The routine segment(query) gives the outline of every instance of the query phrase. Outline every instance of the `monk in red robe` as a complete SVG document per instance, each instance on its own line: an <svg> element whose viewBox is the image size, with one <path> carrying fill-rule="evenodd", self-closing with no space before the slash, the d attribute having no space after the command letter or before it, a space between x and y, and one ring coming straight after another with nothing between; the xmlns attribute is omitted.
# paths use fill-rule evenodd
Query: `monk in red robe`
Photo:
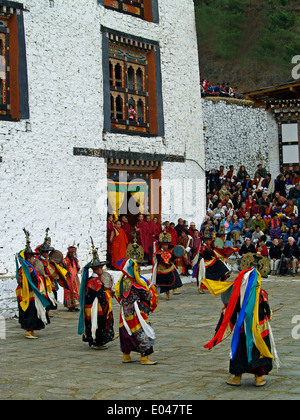
<svg viewBox="0 0 300 420"><path fill-rule="evenodd" d="M110 266L111 264L111 252L112 248L111 235L114 229L113 219L113 215L109 215L107 219L107 260Z"/></svg>
<svg viewBox="0 0 300 420"><path fill-rule="evenodd" d="M133 239L132 235L133 227L130 225L126 216L122 216L121 220L122 228L125 232L128 240L128 243L132 243Z"/></svg>
<svg viewBox="0 0 300 420"><path fill-rule="evenodd" d="M169 228L166 229L167 232L171 234L172 240L171 244L172 246L176 246L178 241L178 237L177 232L175 229L175 225L172 221L172 223L170 223Z"/></svg>
<svg viewBox="0 0 300 420"><path fill-rule="evenodd" d="M110 240L112 244L111 257L111 262L112 266L118 270L119 270L119 266L117 264L118 261L122 259L126 258L126 253L127 249L128 241L125 231L122 229L120 220L118 220L115 224L113 232L112 231Z"/></svg>
<svg viewBox="0 0 300 420"><path fill-rule="evenodd" d="M144 255L145 259L149 261L149 257L150 237L150 231L149 224L144 220L144 216L141 214L138 215L138 220L136 226L136 230L138 234L138 244L141 245L144 251Z"/></svg>
<svg viewBox="0 0 300 420"><path fill-rule="evenodd" d="M155 216L154 218L153 216L154 229L155 235L155 239L158 240L159 238L160 233L163 231L162 228L161 224L158 222L158 218Z"/></svg>
<svg viewBox="0 0 300 420"><path fill-rule="evenodd" d="M149 226L148 245L149 246L148 250L148 254L150 263L152 263L153 249L153 244L159 237L158 231L156 223L152 220L150 215L146 215L145 221L147 222Z"/></svg>

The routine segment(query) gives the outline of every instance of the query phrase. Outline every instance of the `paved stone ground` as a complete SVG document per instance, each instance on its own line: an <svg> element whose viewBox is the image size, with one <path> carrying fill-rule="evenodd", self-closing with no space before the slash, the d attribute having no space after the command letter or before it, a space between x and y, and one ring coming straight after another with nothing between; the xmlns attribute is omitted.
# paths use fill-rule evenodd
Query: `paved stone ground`
<svg viewBox="0 0 300 420"><path fill-rule="evenodd" d="M165 301L165 294L160 298L159 305L155 313L151 315L151 322L157 336L154 353L151 358L160 362L154 366L140 366L138 354L132 354L137 363L123 365L118 339L109 344L109 350L97 351L88 347L77 334L78 313L69 313L61 305L45 330L39 332L39 340L26 340L17 319L6 320L6 338L0 340L0 400L30 400L142 400L146 399L178 402L185 400L259 400L300 399L300 339L292 338L292 329L298 326L292 323L292 318L297 315L300 319L300 278L269 278L263 281L263 286L269 294L270 305L274 309L278 308L280 303L284 303L284 307L275 314L272 323L273 331L282 367L279 371L273 370L267 378L267 385L262 388L254 387L253 376L245 374L240 388L231 387L225 384L228 374L230 337L211 351L202 348L213 336L222 305L220 298L212 297L207 291L205 295L198 295L195 283L186 284L182 287L180 296L171 296L171 301ZM113 304L116 329L118 324L119 312L118 303L114 299Z"/></svg>

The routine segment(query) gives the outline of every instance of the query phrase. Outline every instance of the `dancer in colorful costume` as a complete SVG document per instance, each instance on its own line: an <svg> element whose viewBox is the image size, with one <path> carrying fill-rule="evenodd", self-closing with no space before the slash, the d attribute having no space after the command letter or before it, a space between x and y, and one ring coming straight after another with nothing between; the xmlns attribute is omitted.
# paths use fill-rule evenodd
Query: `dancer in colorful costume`
<svg viewBox="0 0 300 420"><path fill-rule="evenodd" d="M155 249L153 261L152 280L151 282L156 286L159 294L166 293L166 298L169 299L170 297L170 290L173 290L173 294L181 294L176 290L182 286L182 282L180 276L174 263L178 256L174 255L172 241L171 233L163 232L159 235L159 241L155 243ZM184 247L178 247L179 250L185 251Z"/></svg>
<svg viewBox="0 0 300 420"><path fill-rule="evenodd" d="M267 375L272 369L274 360L274 366L280 367L280 362L277 353L271 327L269 321L271 317L271 311L268 302L268 295L261 287L261 275L254 267L240 272L234 282L218 282L207 279L202 280L212 295L215 296L221 295L224 305L214 338L203 347L211 349L222 341L233 331L230 356L230 366L229 370L233 377L226 382L230 385L237 386L241 384L242 373L251 373L255 375L255 386L262 386L267 384L262 375Z"/></svg>
<svg viewBox="0 0 300 420"><path fill-rule="evenodd" d="M76 257L76 253L77 249L74 244L68 248L68 253L64 259L64 263L67 270L69 274L67 278L68 285L70 290L64 289L64 306L68 308L68 311L72 312L79 311L79 297L80 283L78 275L80 268L78 258Z"/></svg>
<svg viewBox="0 0 300 420"><path fill-rule="evenodd" d="M47 310L57 310L57 292L59 288L59 285L65 289L70 290L67 282L67 277L68 273L67 270L54 260L50 259L53 253L57 253L61 255L61 261L63 260L63 256L61 252L54 249L51 245L51 238L48 236L49 228L47 228L45 238L43 244L37 247L35 251L38 252L38 256L34 262L34 266L38 273L44 277L46 285L47 292L49 303Z"/></svg>
<svg viewBox="0 0 300 420"><path fill-rule="evenodd" d="M82 340L89 343L89 346L97 350L106 350L108 347L104 345L114 339L113 317L111 301L111 291L106 289L102 280L103 272L103 267L108 263L105 261L100 261L97 251L91 237L92 245L92 250L93 258L83 269L79 298L80 308L81 306L78 328L78 334L82 335ZM92 269L93 273L89 277L89 269Z"/></svg>
<svg viewBox="0 0 300 420"><path fill-rule="evenodd" d="M30 339L34 339L38 338L33 331L44 329L46 325L50 322L45 308L49 305L44 279L36 270L33 265L36 253L30 248L29 232L23 229L26 236L26 247L16 255L16 276L18 284L16 291L19 311L19 322L21 326L26 332L26 338Z"/></svg>
<svg viewBox="0 0 300 420"><path fill-rule="evenodd" d="M37 256L34 262L34 266L38 273L44 277L46 286L49 304L46 311L53 310L57 310L57 286L53 275L53 271L51 268L49 258L49 253L55 249L51 245L51 240L48 235L49 229L47 227L45 238L43 244L37 247L35 250L37 252Z"/></svg>
<svg viewBox="0 0 300 420"><path fill-rule="evenodd" d="M202 238L203 242L199 244L199 247L196 256L193 261L193 273L192 277L197 279L197 285L199 289L199 293L203 293L206 288L202 281L204 279L208 279L216 281L223 281L230 277L230 271L225 263L227 254L220 249L215 247L213 243L213 238L210 232L206 229Z"/></svg>
<svg viewBox="0 0 300 420"><path fill-rule="evenodd" d="M179 258L175 259L175 264L178 270L181 274L185 276L189 276L189 271L192 267L191 260L191 249L193 245L193 238L188 234L184 231L182 231L181 236L178 238L177 245L181 246L184 250L184 254Z"/></svg>
<svg viewBox="0 0 300 420"><path fill-rule="evenodd" d="M119 333L121 350L123 354L123 363L129 363L133 361L130 354L132 351L140 353L140 362L144 365L153 365L158 363L150 360L148 356L153 353L153 348L155 337L155 333L149 322L149 313L154 311L157 306L158 296L154 285L150 286L148 281L140 275L140 266L144 261L144 254L142 248L138 258L138 253L133 253L132 257L119 261L119 268L123 273L115 287L115 295L121 306L120 312Z"/></svg>

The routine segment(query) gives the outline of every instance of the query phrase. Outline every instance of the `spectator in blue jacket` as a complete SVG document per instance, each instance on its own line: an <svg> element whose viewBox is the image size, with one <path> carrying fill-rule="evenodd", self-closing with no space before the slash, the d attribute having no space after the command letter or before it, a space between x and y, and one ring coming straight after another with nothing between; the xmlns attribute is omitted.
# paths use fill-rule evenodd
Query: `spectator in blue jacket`
<svg viewBox="0 0 300 420"><path fill-rule="evenodd" d="M236 247L238 242L240 243L240 237L242 229L242 219L239 219L237 215L233 215L232 219L230 222L230 229L231 237L234 243L235 248Z"/></svg>

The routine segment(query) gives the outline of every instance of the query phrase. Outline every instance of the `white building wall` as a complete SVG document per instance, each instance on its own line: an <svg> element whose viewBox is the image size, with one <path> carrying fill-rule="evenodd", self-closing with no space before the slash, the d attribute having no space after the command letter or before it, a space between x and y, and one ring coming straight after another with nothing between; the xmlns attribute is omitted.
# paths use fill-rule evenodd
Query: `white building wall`
<svg viewBox="0 0 300 420"><path fill-rule="evenodd" d="M84 147L101 149L182 155L197 162L188 161L184 164L164 164L162 168L162 185L169 179L198 179L199 191L204 194L204 150L199 82L199 72L193 0L159 0L160 24L151 23L98 6L96 0L57 0L51 9L48 0L27 0L24 14L28 70L30 120L18 122L0 122L0 153L3 160L0 165L1 199L0 219L0 275L5 276L0 282L0 313L9 314L10 301L15 309L13 276L15 271L14 254L24 247L25 239L22 229L30 230L33 248L42 243L46 228L49 227L53 246L64 252L72 242L79 243L78 255L82 267L90 258L90 236L92 236L102 259L105 255L106 239L106 192L107 168L104 159L78 156L73 156L73 147ZM149 138L103 133L102 35L100 25L129 34L160 42L165 132L165 137ZM163 218L177 218L176 209L171 209L163 191L162 198L162 208ZM193 214L200 223L204 213L204 198ZM190 207L179 215L190 219ZM177 201L173 207L181 203Z"/></svg>
<svg viewBox="0 0 300 420"><path fill-rule="evenodd" d="M251 176L254 176L258 164L261 163L271 174L274 178L280 173L279 158L278 133L277 124L271 113L262 108L257 108L229 103L224 100L214 101L207 99L202 99L203 118L203 122L205 129L205 143L206 165L207 171L218 167L223 164L229 170L229 165L233 165L238 170L241 165L244 165Z"/></svg>

